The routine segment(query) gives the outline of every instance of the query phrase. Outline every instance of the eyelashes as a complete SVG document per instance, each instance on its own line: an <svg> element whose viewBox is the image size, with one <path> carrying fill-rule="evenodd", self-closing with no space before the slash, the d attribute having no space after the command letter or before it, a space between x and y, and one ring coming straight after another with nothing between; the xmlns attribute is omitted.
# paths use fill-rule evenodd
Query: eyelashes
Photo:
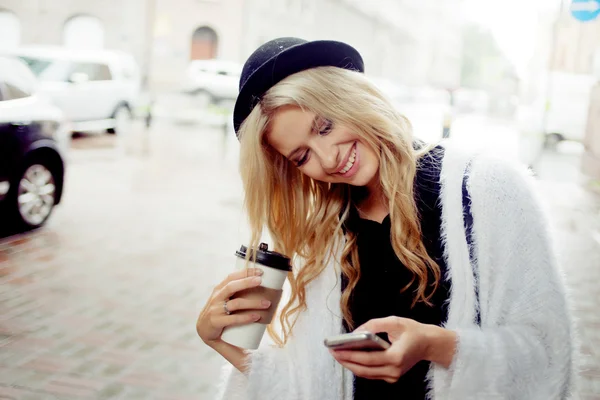
<svg viewBox="0 0 600 400"><path fill-rule="evenodd" d="M324 119L318 131L318 134L322 136L329 134L333 127L333 122L327 119Z"/></svg>
<svg viewBox="0 0 600 400"><path fill-rule="evenodd" d="M296 162L296 166L299 167L306 163L306 162L308 158L308 151L306 151L301 158L297 161Z"/></svg>
<svg viewBox="0 0 600 400"><path fill-rule="evenodd" d="M313 127L313 132L321 136L325 136L330 133L333 129L333 122L328 119L324 118L320 120L318 125L314 129ZM305 164L308 160L310 151L306 150L300 158L295 163L296 167L300 167Z"/></svg>

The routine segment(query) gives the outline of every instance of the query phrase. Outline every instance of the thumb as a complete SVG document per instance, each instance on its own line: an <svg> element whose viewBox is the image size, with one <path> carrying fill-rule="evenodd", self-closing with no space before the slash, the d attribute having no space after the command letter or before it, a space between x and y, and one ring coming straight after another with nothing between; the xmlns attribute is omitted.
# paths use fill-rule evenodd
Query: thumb
<svg viewBox="0 0 600 400"><path fill-rule="evenodd" d="M354 332L369 331L367 332L375 333L384 332L389 333L390 330L394 329L397 325L396 317L388 317L382 318L372 319L360 326L355 329Z"/></svg>

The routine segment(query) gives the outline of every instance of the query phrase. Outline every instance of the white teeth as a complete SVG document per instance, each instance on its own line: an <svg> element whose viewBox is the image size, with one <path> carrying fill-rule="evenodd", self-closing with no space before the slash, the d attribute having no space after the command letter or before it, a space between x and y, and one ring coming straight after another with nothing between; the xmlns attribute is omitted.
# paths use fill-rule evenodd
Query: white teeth
<svg viewBox="0 0 600 400"><path fill-rule="evenodd" d="M344 174L350 169L351 169L354 163L356 156L356 148L354 148L350 157L347 163L344 168L340 171L340 174Z"/></svg>

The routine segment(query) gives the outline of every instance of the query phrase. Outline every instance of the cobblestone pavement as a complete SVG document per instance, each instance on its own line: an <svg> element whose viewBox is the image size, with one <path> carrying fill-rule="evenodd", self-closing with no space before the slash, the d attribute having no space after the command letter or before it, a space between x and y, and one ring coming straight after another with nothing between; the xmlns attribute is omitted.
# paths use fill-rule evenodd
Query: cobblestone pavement
<svg viewBox="0 0 600 400"><path fill-rule="evenodd" d="M600 193L595 194L582 188L588 186L578 171L579 165L577 159L579 152L567 154L553 153L544 155L539 166L540 176L539 189L550 207L551 219L558 256L565 273L566 283L570 292L572 312L576 322L579 339L579 353L578 396L574 399L589 400L600 400L600 305Z"/></svg>
<svg viewBox="0 0 600 400"><path fill-rule="evenodd" d="M140 133L118 140L110 135L75 139L70 157L64 200L43 230L0 239L0 398L29 400L40 399L212 399L222 360L196 337L194 322L211 289L233 264L233 251L247 238L241 214L241 189L235 160L236 140L224 140L220 130L159 124L148 135ZM568 285L573 289L574 308L581 333L583 362L579 400L600 399L600 254L598 200L572 184L549 178L539 185L551 203L561 258L567 270Z"/></svg>
<svg viewBox="0 0 600 400"><path fill-rule="evenodd" d="M233 157L222 158L222 132L188 127L166 126L153 131L148 140L149 153L143 156L142 136L121 144L110 136L75 139L69 166L64 200L45 228L37 232L5 238L0 244L0 398L29 399L77 398L116 399L211 399L221 363L220 356L204 346L195 331L195 320L211 289L233 263L235 250L244 239L240 231L241 189Z"/></svg>

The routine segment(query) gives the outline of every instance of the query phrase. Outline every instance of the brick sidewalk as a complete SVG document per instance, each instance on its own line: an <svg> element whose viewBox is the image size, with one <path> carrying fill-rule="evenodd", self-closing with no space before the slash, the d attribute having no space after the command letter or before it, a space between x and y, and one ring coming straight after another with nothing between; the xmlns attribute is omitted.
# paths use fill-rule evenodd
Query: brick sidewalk
<svg viewBox="0 0 600 400"><path fill-rule="evenodd" d="M152 151L149 157L124 156L114 148L72 151L64 200L44 229L0 241L0 398L39 399L211 399L221 363L220 356L204 346L195 331L195 320L211 289L233 264L233 252L241 242L240 226L241 190L234 165L223 163L212 142L220 140L218 133L179 128L180 133L168 132L152 137Z"/></svg>
<svg viewBox="0 0 600 400"><path fill-rule="evenodd" d="M555 229L554 237L560 262L565 272L565 281L570 291L572 310L580 343L578 356L580 372L578 378L579 391L574 400L600 400L600 235L600 198L574 185L557 182L553 183L541 183L540 188L551 207L552 225Z"/></svg>
<svg viewBox="0 0 600 400"><path fill-rule="evenodd" d="M43 230L0 240L0 398L25 400L42 399L212 399L222 360L197 338L194 324L199 311L214 284L224 276L232 264L234 251L247 237L241 231L241 187L231 152L224 161L216 150L223 144L220 132L180 127L152 131L149 156L142 157L135 152L125 155L109 144L112 139L103 138L99 149L79 141L71 155L64 201ZM583 192L555 184L542 186L552 203L560 254L574 298L574 308L582 338L583 367L579 400L600 399L600 245L592 233L597 231L598 205Z"/></svg>

